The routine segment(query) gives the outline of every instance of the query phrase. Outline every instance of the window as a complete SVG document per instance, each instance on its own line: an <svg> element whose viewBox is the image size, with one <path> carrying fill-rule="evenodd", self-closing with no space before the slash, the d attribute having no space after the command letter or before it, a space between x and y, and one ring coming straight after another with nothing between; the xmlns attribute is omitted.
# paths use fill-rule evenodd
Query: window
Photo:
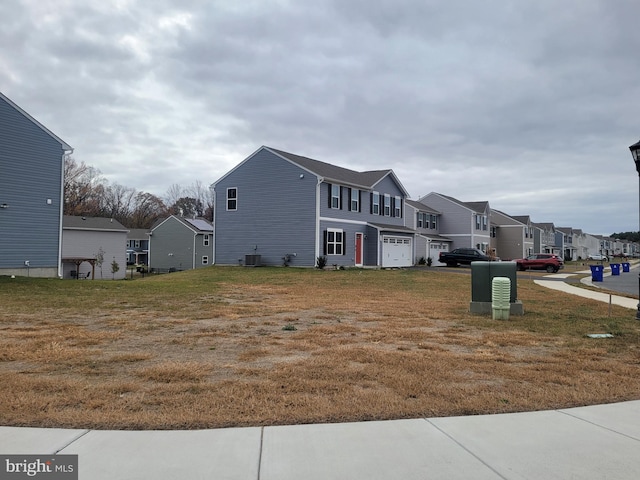
<svg viewBox="0 0 640 480"><path fill-rule="evenodd" d="M482 217L482 229L483 231L487 231L488 227L487 216L485 215L483 216Z"/></svg>
<svg viewBox="0 0 640 480"><path fill-rule="evenodd" d="M402 200L400 196L396 196L395 198L394 207L394 216L398 218L402 217Z"/></svg>
<svg viewBox="0 0 640 480"><path fill-rule="evenodd" d="M431 215L431 228L433 229L437 229L437 216L435 215Z"/></svg>
<svg viewBox="0 0 640 480"><path fill-rule="evenodd" d="M481 228L481 219L480 215L475 214L475 226L476 230L480 230Z"/></svg>
<svg viewBox="0 0 640 480"><path fill-rule="evenodd" d="M209 246L210 242L210 236L207 234L206 233L203 237L203 246Z"/></svg>
<svg viewBox="0 0 640 480"><path fill-rule="evenodd" d="M208 265L209 261L208 256L203 256L202 259L202 265Z"/></svg>
<svg viewBox="0 0 640 480"><path fill-rule="evenodd" d="M423 228L423 219L425 214L419 212L417 215L417 227L419 228Z"/></svg>
<svg viewBox="0 0 640 480"><path fill-rule="evenodd" d="M140 240L135 240L134 244L134 248L140 248Z"/></svg>
<svg viewBox="0 0 640 480"><path fill-rule="evenodd" d="M231 188L227 188L227 210L229 211L233 211L237 210L237 188L233 187Z"/></svg>
<svg viewBox="0 0 640 480"><path fill-rule="evenodd" d="M341 187L338 185L331 185L331 200L330 204L331 208L338 209L342 208L341 207L341 200L340 195Z"/></svg>
<svg viewBox="0 0 640 480"><path fill-rule="evenodd" d="M389 194L385 194L384 197L384 216L390 216L391 214L391 199Z"/></svg>
<svg viewBox="0 0 640 480"><path fill-rule="evenodd" d="M381 214L380 213L380 194L377 192L373 192L372 195L372 208L371 213L377 215Z"/></svg>
<svg viewBox="0 0 640 480"><path fill-rule="evenodd" d="M344 238L345 238L343 230L333 229L328 229L326 232L326 255L344 255Z"/></svg>
<svg viewBox="0 0 640 480"><path fill-rule="evenodd" d="M351 193L350 198L351 196L350 203L350 210L352 211L356 211L356 212L360 211L360 191L357 189L350 189Z"/></svg>

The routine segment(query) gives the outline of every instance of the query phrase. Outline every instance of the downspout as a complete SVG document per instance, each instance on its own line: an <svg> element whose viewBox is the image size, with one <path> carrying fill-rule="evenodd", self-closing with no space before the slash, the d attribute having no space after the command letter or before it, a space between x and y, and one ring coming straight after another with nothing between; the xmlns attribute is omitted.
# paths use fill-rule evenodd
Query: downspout
<svg viewBox="0 0 640 480"><path fill-rule="evenodd" d="M196 269L196 264L195 266L196 258L196 240L198 233L199 232L194 232L193 247L193 248L192 269Z"/></svg>
<svg viewBox="0 0 640 480"><path fill-rule="evenodd" d="M320 186L324 179L320 177L317 177L316 194L316 224L315 247L315 258L313 259L314 263L314 267L316 259L320 257L320 235L319 237L320 229L320 213L321 191Z"/></svg>
<svg viewBox="0 0 640 480"><path fill-rule="evenodd" d="M216 213L217 203L215 193L215 188L212 186L215 184L211 184L209 188L213 199L213 214L212 223L213 227L212 236L212 258L211 265L215 265L216 260L215 256L216 252L216 231L217 233L216 225L216 221L215 223L217 217Z"/></svg>
<svg viewBox="0 0 640 480"><path fill-rule="evenodd" d="M63 150L63 153L61 157L61 161L62 165L61 172L62 175L60 185L60 194L59 223L59 240L57 260L58 260L58 278L63 279L62 252L63 228L64 206L65 201L64 192L65 161L66 155L71 155L74 151L72 147L70 150Z"/></svg>

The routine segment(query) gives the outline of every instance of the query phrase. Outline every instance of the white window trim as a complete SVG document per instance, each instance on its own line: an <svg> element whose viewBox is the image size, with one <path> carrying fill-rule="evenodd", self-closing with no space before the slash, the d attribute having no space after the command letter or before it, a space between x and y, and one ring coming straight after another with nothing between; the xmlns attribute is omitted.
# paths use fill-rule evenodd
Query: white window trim
<svg viewBox="0 0 640 480"><path fill-rule="evenodd" d="M340 209L341 207L341 187L340 185L332 184L331 187L331 208L334 209ZM335 193L336 188L337 190L337 196ZM336 202L333 201L336 200Z"/></svg>
<svg viewBox="0 0 640 480"><path fill-rule="evenodd" d="M380 193L374 190L373 194L373 198L372 202L373 202L372 212L375 216L380 214Z"/></svg>
<svg viewBox="0 0 640 480"><path fill-rule="evenodd" d="M203 237L203 246L209 246L210 244L210 236L208 234L204 234Z"/></svg>
<svg viewBox="0 0 640 480"><path fill-rule="evenodd" d="M327 256L335 256L339 255L342 256L343 252L344 230L340 229L331 228L327 228L327 243L326 247L327 251ZM334 253L329 253L329 245L333 245ZM329 237L329 233L333 233L334 239L331 243ZM340 241L337 240L338 234L340 234Z"/></svg>
<svg viewBox="0 0 640 480"><path fill-rule="evenodd" d="M236 187L228 187L226 191L226 210L229 211L237 211L238 207L238 188ZM229 193L231 190L235 190L235 198L231 198L229 197ZM229 208L229 201L231 200L235 202L235 208Z"/></svg>
<svg viewBox="0 0 640 480"><path fill-rule="evenodd" d="M208 265L209 263L209 258L206 254L205 256L202 256L202 265Z"/></svg>
<svg viewBox="0 0 640 480"><path fill-rule="evenodd" d="M352 188L351 191L350 206L352 211L358 212L360 210L359 195L360 197L359 189ZM355 209L354 207L355 204Z"/></svg>
<svg viewBox="0 0 640 480"><path fill-rule="evenodd" d="M402 198L399 196L395 196L394 216L397 218L402 218Z"/></svg>
<svg viewBox="0 0 640 480"><path fill-rule="evenodd" d="M391 199L390 194L384 194L384 216L390 217L391 215Z"/></svg>

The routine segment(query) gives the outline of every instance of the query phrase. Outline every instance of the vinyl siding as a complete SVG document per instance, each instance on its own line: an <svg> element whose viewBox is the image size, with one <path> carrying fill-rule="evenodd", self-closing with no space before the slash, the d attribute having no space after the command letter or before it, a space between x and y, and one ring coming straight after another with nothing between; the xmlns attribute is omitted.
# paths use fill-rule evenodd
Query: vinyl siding
<svg viewBox="0 0 640 480"><path fill-rule="evenodd" d="M170 217L153 229L149 244L149 268L164 270L174 269L177 271L205 267L212 264L213 252L212 234L210 233L211 244L207 247L203 247L203 234L195 231L176 218ZM202 255L209 256L209 265L202 265Z"/></svg>
<svg viewBox="0 0 640 480"><path fill-rule="evenodd" d="M264 149L259 151L215 184L215 264L236 265L244 263L245 255L261 255L262 265L282 265L284 254L297 254L291 259L290 266L314 266L316 262L316 195L318 179L315 175ZM238 188L237 211L227 211L226 205L227 188Z"/></svg>
<svg viewBox="0 0 640 480"><path fill-rule="evenodd" d="M8 204L9 208L0 210L0 269L23 268L25 260L29 260L32 271L42 268L43 276L57 276L59 260L61 213L61 193L63 169L63 152L62 145L0 97L0 203Z"/></svg>
<svg viewBox="0 0 640 480"><path fill-rule="evenodd" d="M120 232L106 232L75 230L63 229L63 245L62 258L96 258L100 249L104 252L102 267L95 265L95 279L124 279L126 274L126 231ZM63 263L63 278L71 278L71 270L76 270L76 264ZM91 265L87 262L80 264L80 275L91 271ZM119 271L112 275L112 263L114 259L118 263Z"/></svg>

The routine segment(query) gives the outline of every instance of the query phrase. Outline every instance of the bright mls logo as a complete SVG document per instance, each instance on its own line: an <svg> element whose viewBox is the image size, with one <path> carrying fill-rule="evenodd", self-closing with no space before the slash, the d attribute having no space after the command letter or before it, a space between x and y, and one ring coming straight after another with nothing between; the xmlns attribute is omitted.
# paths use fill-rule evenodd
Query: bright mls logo
<svg viewBox="0 0 640 480"><path fill-rule="evenodd" d="M43 478L49 480L78 480L78 455L0 455L0 480L11 479L11 480L24 479Z"/></svg>

